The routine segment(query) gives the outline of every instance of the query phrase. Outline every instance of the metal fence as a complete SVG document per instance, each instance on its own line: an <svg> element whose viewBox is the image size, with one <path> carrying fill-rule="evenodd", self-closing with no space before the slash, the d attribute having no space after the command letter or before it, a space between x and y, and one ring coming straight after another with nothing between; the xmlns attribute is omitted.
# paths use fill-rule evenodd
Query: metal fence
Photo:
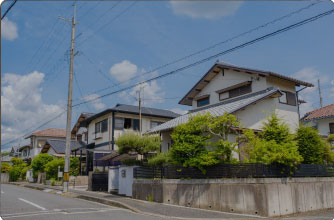
<svg viewBox="0 0 334 220"><path fill-rule="evenodd" d="M92 191L108 191L108 173L93 173L92 176Z"/></svg>
<svg viewBox="0 0 334 220"><path fill-rule="evenodd" d="M293 177L334 177L334 165L325 165L303 164L299 165L295 168L292 168L275 165L253 164L222 164L212 167L208 167L205 174L197 168L177 166L152 167L146 166L138 167L134 169L134 178L151 179L185 179L189 178L194 179L205 179L210 178L214 179L219 178L270 178Z"/></svg>

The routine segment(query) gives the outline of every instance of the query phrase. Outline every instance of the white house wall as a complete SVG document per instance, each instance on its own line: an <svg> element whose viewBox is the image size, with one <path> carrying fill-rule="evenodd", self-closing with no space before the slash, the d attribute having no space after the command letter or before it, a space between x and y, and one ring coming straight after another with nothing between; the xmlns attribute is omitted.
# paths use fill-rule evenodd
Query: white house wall
<svg viewBox="0 0 334 220"><path fill-rule="evenodd" d="M267 88L266 78L264 77L255 77L255 75L246 73L244 72L239 72L231 70L225 70L224 73L224 77L223 75L223 71L220 71L196 97L199 97L205 95L210 95L210 105L213 104L220 102L219 98L219 94L216 93L217 90L219 90L247 81L252 81L252 92L255 92L263 90ZM197 101L194 100L192 103L192 108L195 109L197 108Z"/></svg>
<svg viewBox="0 0 334 220"><path fill-rule="evenodd" d="M111 130L112 126L112 113L108 114L100 117L90 122L88 126L88 144L93 143L95 143L95 145L102 144L110 141L111 144L112 138ZM170 119L168 119L159 117L143 116L142 117L142 132L144 133L150 129L151 129L151 121L166 122ZM108 129L106 132L102 133L102 138L96 139L95 141L95 123L99 122L107 118L108 118ZM137 119L139 119L139 115L131 114L119 113L115 113L115 117ZM124 130L116 129L114 131L114 135L115 141L116 141L118 137L128 130ZM107 144L98 148L98 150L111 150L111 145ZM117 145L114 145L114 149L117 150ZM131 128L129 131L133 131ZM109 133L110 131L110 135L109 137Z"/></svg>
<svg viewBox="0 0 334 220"><path fill-rule="evenodd" d="M273 112L277 114L279 118L289 126L291 132L295 132L299 125L297 107L279 103L278 98L268 98L261 101L254 105L250 105L244 110L239 111L235 114L241 123L243 127L253 129L261 130L265 121L266 121L267 117L270 117Z"/></svg>
<svg viewBox="0 0 334 220"><path fill-rule="evenodd" d="M326 119L322 119L317 121L317 125L319 132L319 134L324 136L328 136L330 131L329 128L329 123L334 123L334 118L328 118Z"/></svg>

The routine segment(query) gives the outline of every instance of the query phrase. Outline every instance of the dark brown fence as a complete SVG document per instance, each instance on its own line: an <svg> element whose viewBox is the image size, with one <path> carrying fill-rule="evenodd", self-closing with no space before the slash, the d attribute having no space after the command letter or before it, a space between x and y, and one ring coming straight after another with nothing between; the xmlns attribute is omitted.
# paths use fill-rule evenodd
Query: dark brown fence
<svg viewBox="0 0 334 220"><path fill-rule="evenodd" d="M222 178L270 178L293 177L334 177L334 165L324 165L302 164L297 166L297 168L292 168L275 165L253 164L223 164L212 167L207 167L205 175L203 172L196 168L177 166L152 167L146 166L134 168L134 178L153 179L185 179L189 178L193 179Z"/></svg>
<svg viewBox="0 0 334 220"><path fill-rule="evenodd" d="M92 191L108 191L108 173L93 173L92 176Z"/></svg>

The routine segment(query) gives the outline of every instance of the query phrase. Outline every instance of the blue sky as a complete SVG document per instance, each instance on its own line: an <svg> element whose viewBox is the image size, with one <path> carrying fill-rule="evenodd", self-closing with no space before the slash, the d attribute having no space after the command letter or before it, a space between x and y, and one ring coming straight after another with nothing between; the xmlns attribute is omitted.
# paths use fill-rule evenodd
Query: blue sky
<svg viewBox="0 0 334 220"><path fill-rule="evenodd" d="M329 1L323 1L289 17L239 38L149 74L143 73L225 40L253 28L309 5L315 1L287 2L283 1L233 2L208 2L152 1L135 3L130 1L115 2L97 2L77 1L76 49L79 53L75 58L75 74L73 104L88 100L178 68L214 54L333 8L334 4ZM63 112L66 105L69 67L70 24L57 18L61 16L67 18L72 17L73 11L72 2L58 2L54 1L44 2L18 2L2 22L2 95L2 131L3 143L19 136ZM333 102L334 94L333 30L334 15L332 14L316 21L218 58L219 60L242 66L272 71L314 83L320 77L325 106ZM217 60L213 60L174 75L145 85L144 92L144 106L171 109L179 112L190 108L176 104L182 97ZM120 103L136 104L136 88L82 105L73 109L73 124L81 112L97 112ZM319 107L319 99L315 88L306 90L301 96L309 103L301 105L302 113ZM65 114L46 126L65 128ZM137 78L101 92L95 92L125 81L133 76ZM8 7L8 3L4 3L2 10Z"/></svg>

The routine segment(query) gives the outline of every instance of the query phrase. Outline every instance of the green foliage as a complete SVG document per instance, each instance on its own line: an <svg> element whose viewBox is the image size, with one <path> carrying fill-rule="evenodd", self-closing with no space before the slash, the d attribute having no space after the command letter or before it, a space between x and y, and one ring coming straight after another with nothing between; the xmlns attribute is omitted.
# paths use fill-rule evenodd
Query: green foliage
<svg viewBox="0 0 334 220"><path fill-rule="evenodd" d="M31 169L31 166L28 166L24 167L21 171L21 177L23 180L27 177L26 176L27 171Z"/></svg>
<svg viewBox="0 0 334 220"><path fill-rule="evenodd" d="M241 125L234 115L227 114L227 113L222 116L216 117L208 113L204 115L191 116L188 122L180 125L176 127L171 135L174 142L170 151L170 156L173 163L179 164L184 166L197 167L205 174L205 167L215 165L219 163L228 163L232 161L232 153L236 145L236 144L228 141L228 135L234 132L233 128L239 127ZM209 140L213 137L218 140Z"/></svg>
<svg viewBox="0 0 334 220"><path fill-rule="evenodd" d="M55 180L58 176L58 168L60 165L60 170L63 171L64 169L64 158L61 158L57 159L57 158L48 162L45 166L44 170L46 173L46 178L48 179L55 178Z"/></svg>
<svg viewBox="0 0 334 220"><path fill-rule="evenodd" d="M148 164L152 166L161 166L169 164L171 161L170 157L168 152L162 152L164 153L159 153L156 155L148 159Z"/></svg>
<svg viewBox="0 0 334 220"><path fill-rule="evenodd" d="M334 146L334 134L330 134L327 139L327 142L332 146Z"/></svg>
<svg viewBox="0 0 334 220"><path fill-rule="evenodd" d="M45 166L48 163L54 159L51 155L44 153L42 153L33 158L32 163L31 163L34 175L34 178L37 178L38 172L44 172Z"/></svg>
<svg viewBox="0 0 334 220"><path fill-rule="evenodd" d="M21 158L17 158L13 157L14 158L11 158L12 165L15 166L22 166L20 165L25 164L23 160Z"/></svg>
<svg viewBox="0 0 334 220"><path fill-rule="evenodd" d="M46 164L45 167L44 172L45 170L47 179L53 179L51 178L57 179L58 177L58 167L60 167L60 171L64 171L64 166L65 162L64 158L55 158ZM79 159L77 158L70 158L70 172L69 170L70 175L74 176L78 176L80 172L79 171Z"/></svg>
<svg viewBox="0 0 334 220"><path fill-rule="evenodd" d="M116 141L116 145L120 148L118 150L120 154L129 153L137 153L142 155L149 152L153 152L159 150L161 143L161 141L160 136L154 135L145 135L141 136L139 133L131 132L125 132L124 134L119 137Z"/></svg>
<svg viewBox="0 0 334 220"><path fill-rule="evenodd" d="M1 151L1 155L4 156L2 157L10 155L10 152L4 151L2 153Z"/></svg>
<svg viewBox="0 0 334 220"><path fill-rule="evenodd" d="M304 159L303 163L310 164L317 164L332 163L333 161L333 154L330 149L328 145L321 137L318 133L319 132L311 127L309 127L302 126L297 130L296 141L297 139L298 150L301 155Z"/></svg>
<svg viewBox="0 0 334 220"><path fill-rule="evenodd" d="M10 171L12 167L9 163L5 162L2 162L1 167L1 173L9 173L9 171Z"/></svg>
<svg viewBox="0 0 334 220"><path fill-rule="evenodd" d="M17 181L21 175L21 167L17 166L13 166L10 170L9 173L9 177L10 181Z"/></svg>
<svg viewBox="0 0 334 220"><path fill-rule="evenodd" d="M9 171L9 175L10 181L16 181L22 176L22 172L27 166L27 165L22 159L18 158L12 158L11 160L12 164L12 168Z"/></svg>
<svg viewBox="0 0 334 220"><path fill-rule="evenodd" d="M121 160L121 163L128 166L140 165L140 161L139 161L135 159L125 159Z"/></svg>
<svg viewBox="0 0 334 220"><path fill-rule="evenodd" d="M274 114L267 120L262 129L264 131L257 136L252 130L246 130L244 134L248 143L248 148L244 149L248 155L248 162L254 163L273 164L283 165L285 166L294 167L302 162L303 158L299 153L296 141L293 140L293 135L290 133L289 128L286 124L280 122L280 119Z"/></svg>
<svg viewBox="0 0 334 220"><path fill-rule="evenodd" d="M73 158L70 158L70 175L74 176L78 176L80 173L80 162L79 158L75 157L71 157Z"/></svg>

